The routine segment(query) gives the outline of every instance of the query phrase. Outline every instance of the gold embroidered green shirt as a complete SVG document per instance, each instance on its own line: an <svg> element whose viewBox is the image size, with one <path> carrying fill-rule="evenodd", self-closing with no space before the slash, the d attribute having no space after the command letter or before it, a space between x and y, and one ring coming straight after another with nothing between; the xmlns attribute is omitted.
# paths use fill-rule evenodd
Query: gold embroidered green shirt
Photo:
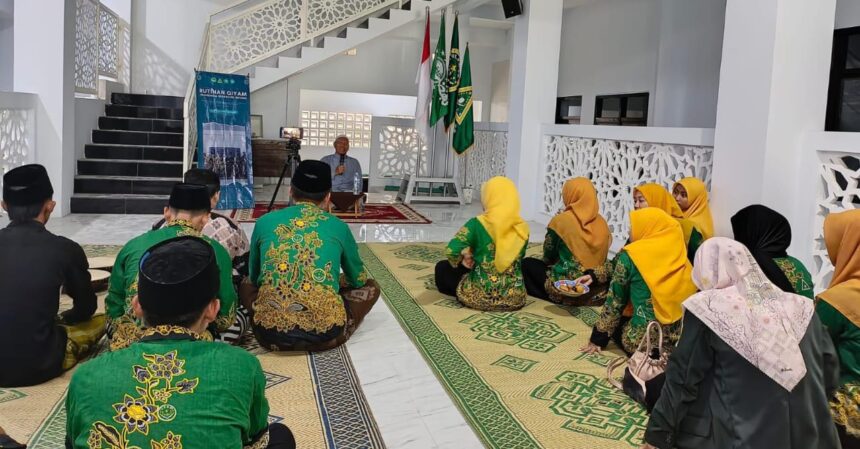
<svg viewBox="0 0 860 449"><path fill-rule="evenodd" d="M81 365L73 375L66 400L66 431L67 447L78 449L109 449L262 448L268 444L268 420L269 406L264 394L266 379L258 359L244 350L221 343L197 341L198 335L184 328L169 326L160 326L145 330L140 341L125 349L104 354Z"/></svg>
<svg viewBox="0 0 860 449"><path fill-rule="evenodd" d="M814 285L811 274L800 261L793 257L789 256L783 258L774 258L773 260L784 274L794 288L795 293L799 295L804 296L810 299L814 299Z"/></svg>
<svg viewBox="0 0 860 449"><path fill-rule="evenodd" d="M457 289L457 298L468 307L480 310L513 310L521 308L525 304L526 292L523 280L521 265L528 243L523 245L519 255L510 267L499 273L495 266L495 247L491 237L477 218L472 218L464 224L447 246L446 253L449 262L456 267L463 261L462 251L468 248L471 249L475 263L474 267L460 282Z"/></svg>
<svg viewBox="0 0 860 449"><path fill-rule="evenodd" d="M586 274L586 270L555 231L548 229L546 235L543 246L543 260L549 267L547 274L549 282L553 283L560 280L570 280L577 279ZM612 270L612 260L607 258L606 262L593 270L596 282L604 284L609 281Z"/></svg>
<svg viewBox="0 0 860 449"><path fill-rule="evenodd" d="M340 291L339 273L343 270L345 286L356 288L364 286L367 279L354 237L346 223L310 203L300 203L294 206L268 213L257 221L252 235L250 257L250 278L260 289L253 306L255 332L260 339L268 341L275 339L284 344L322 342L338 336L346 325L347 313Z"/></svg>
<svg viewBox="0 0 860 449"><path fill-rule="evenodd" d="M198 236L206 241L213 247L220 274L220 288L218 294L220 309L218 318L213 324L216 330L220 332L227 330L234 322L237 303L237 296L232 279L232 261L226 249L217 241L202 235L183 220L177 220L160 229L149 231L129 241L118 254L110 277L108 294L105 300L105 306L110 328L110 346L112 350L121 349L139 338L143 326L141 321L135 317L131 308L131 302L137 293L137 282L140 259L147 250L156 244L178 236L193 235Z"/></svg>

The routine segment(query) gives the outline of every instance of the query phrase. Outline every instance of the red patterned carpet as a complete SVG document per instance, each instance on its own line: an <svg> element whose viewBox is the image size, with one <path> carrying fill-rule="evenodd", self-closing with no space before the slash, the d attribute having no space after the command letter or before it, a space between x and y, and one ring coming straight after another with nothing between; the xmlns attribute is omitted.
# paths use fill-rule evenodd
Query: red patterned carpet
<svg viewBox="0 0 860 449"><path fill-rule="evenodd" d="M357 218L350 213L335 212L335 215L347 223L392 224L428 224L432 222L405 204L387 204L367 203L363 214ZM268 203L256 203L254 209L235 209L226 213L237 222L254 222L267 212ZM274 210L285 208L286 203L275 203Z"/></svg>

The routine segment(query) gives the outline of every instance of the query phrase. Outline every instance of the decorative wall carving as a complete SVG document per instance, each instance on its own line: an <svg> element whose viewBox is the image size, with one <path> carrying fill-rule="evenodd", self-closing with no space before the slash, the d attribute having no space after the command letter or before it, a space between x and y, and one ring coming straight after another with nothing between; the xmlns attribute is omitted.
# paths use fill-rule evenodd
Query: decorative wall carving
<svg viewBox="0 0 860 449"><path fill-rule="evenodd" d="M0 185L2 185L2 175L13 168L20 166L31 161L33 147L34 123L33 111L26 109L0 109Z"/></svg>
<svg viewBox="0 0 860 449"><path fill-rule="evenodd" d="M377 9L396 3L398 0L277 0L266 2L242 14L211 26L209 32L209 58L207 68L214 71L231 72L268 58L321 34L354 21Z"/></svg>
<svg viewBox="0 0 860 449"><path fill-rule="evenodd" d="M106 8L102 7L99 12L99 51L98 58L100 75L119 79L119 41L121 37L119 26L119 19L115 14Z"/></svg>
<svg viewBox="0 0 860 449"><path fill-rule="evenodd" d="M814 267L812 267L813 280L818 290L824 289L829 283L833 273L833 266L830 261L823 239L823 221L828 214L857 208L860 204L860 154L832 153L819 153L821 160L819 167L820 187L818 192L817 209L815 220L813 252Z"/></svg>
<svg viewBox="0 0 860 449"><path fill-rule="evenodd" d="M566 136L551 135L545 137L545 145L542 163L544 173L541 212L552 216L562 208L561 187L567 179L582 176L591 179L597 189L602 215L606 218L615 239L627 239L629 232L628 212L632 209L632 189L640 184L655 182L670 188L675 180L688 176L698 176L710 187L713 156L713 148L707 147L584 138Z"/></svg>
<svg viewBox="0 0 860 449"><path fill-rule="evenodd" d="M474 131L475 139L475 145L464 156L457 158L461 185L465 187L470 186L477 189L485 182L495 176L501 176L505 174L505 170L508 142L508 131L476 130Z"/></svg>
<svg viewBox="0 0 860 449"><path fill-rule="evenodd" d="M99 49L99 3L95 0L76 0L75 59L75 82L76 92L98 94Z"/></svg>
<svg viewBox="0 0 860 449"><path fill-rule="evenodd" d="M413 127L390 125L384 125L375 130L379 137L378 154L378 159L375 165L376 172L374 176L379 178L386 177L400 178L415 173L418 160L418 148L420 140L417 133ZM428 146L421 144L421 175L427 175L429 167L428 160Z"/></svg>

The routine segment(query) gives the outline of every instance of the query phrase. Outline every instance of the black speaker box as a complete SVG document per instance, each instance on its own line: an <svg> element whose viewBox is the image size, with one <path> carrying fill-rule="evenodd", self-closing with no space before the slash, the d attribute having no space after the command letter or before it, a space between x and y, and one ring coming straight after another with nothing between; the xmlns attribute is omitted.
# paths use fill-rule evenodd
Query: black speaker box
<svg viewBox="0 0 860 449"><path fill-rule="evenodd" d="M505 17L508 18L514 17L522 14L523 13L521 0L502 0L502 4L504 12Z"/></svg>

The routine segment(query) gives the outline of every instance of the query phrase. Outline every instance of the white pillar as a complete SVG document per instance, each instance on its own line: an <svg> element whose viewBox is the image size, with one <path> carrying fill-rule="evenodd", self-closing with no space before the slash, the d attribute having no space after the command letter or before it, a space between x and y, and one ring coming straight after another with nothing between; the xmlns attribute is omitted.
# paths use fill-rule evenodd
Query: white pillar
<svg viewBox="0 0 860 449"><path fill-rule="evenodd" d="M814 204L799 200L809 194L807 178L814 176L818 167L806 165L801 145L804 133L823 130L826 104L836 0L759 0L752 2L741 0L727 0L716 126L712 200L718 235L731 235L729 219L737 210L750 204L762 203L784 214L792 224L794 236L792 250L796 256L810 262L809 246L812 238L809 217L814 210Z"/></svg>
<svg viewBox="0 0 860 449"><path fill-rule="evenodd" d="M49 8L44 2L28 0L15 0L14 9L14 91L32 93L39 96L39 106L36 112L35 160L46 167L54 188L54 200L58 203L54 214L60 216L69 213L69 204L73 188L73 179L76 171L74 141L74 70L75 18L76 4L74 0L64 0L60 2L52 2Z"/></svg>
<svg viewBox="0 0 860 449"><path fill-rule="evenodd" d="M527 220L533 219L537 210L542 171L539 164L542 141L541 124L554 124L554 119L557 91L563 6L563 0L526 0L524 4L524 14L516 18L514 23L511 65L511 88L509 108L509 139L505 173L517 184L521 197L523 217Z"/></svg>

